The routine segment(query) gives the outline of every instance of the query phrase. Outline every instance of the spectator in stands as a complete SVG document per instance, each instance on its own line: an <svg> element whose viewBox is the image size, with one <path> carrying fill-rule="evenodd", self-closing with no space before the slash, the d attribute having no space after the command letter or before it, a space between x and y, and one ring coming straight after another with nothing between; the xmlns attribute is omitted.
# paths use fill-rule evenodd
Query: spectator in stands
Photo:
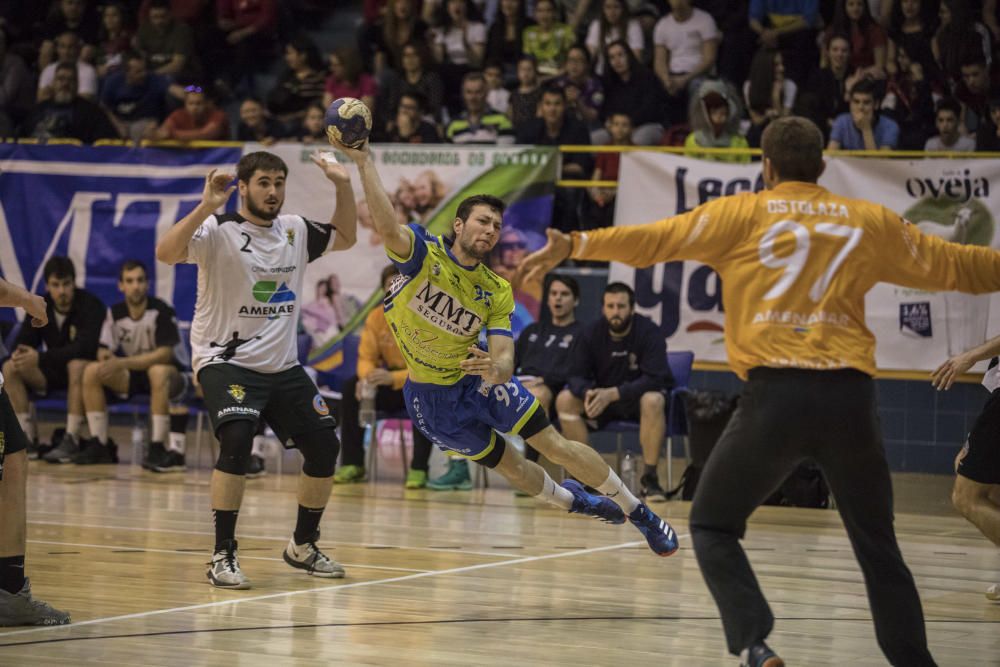
<svg viewBox="0 0 1000 667"><path fill-rule="evenodd" d="M56 38L55 44L57 59L44 68L39 77L37 97L37 102L43 102L52 98L53 92L53 83L57 65L62 64L72 66L76 72L77 94L90 100L96 99L98 88L96 71L92 65L80 59L80 52L81 44L80 39L74 32L64 32Z"/></svg>
<svg viewBox="0 0 1000 667"><path fill-rule="evenodd" d="M638 21L632 17L624 0L602 0L602 10L600 16L591 22L587 32L585 43L590 52L594 65L595 72L599 75L605 75L605 52L612 43L623 42L633 54L637 62L641 62L643 58L644 40L641 27Z"/></svg>
<svg viewBox="0 0 1000 667"><path fill-rule="evenodd" d="M226 45L226 56L222 65L228 83L235 91L245 84L249 84L249 90L253 91L253 76L268 65L274 50L278 19L278 0L216 0L216 19L218 28L223 32Z"/></svg>
<svg viewBox="0 0 1000 667"><path fill-rule="evenodd" d="M440 122L444 103L444 86L440 76L434 69L428 48L423 42L412 42L403 47L401 56L402 70L399 76L390 77L384 96L385 104L379 104L376 109L382 116L382 126L390 119L394 118L402 95L411 92L421 93L425 100L424 110L436 121Z"/></svg>
<svg viewBox="0 0 1000 667"><path fill-rule="evenodd" d="M362 71L362 65L359 54L356 48L349 46L335 48L329 56L330 73L326 80L324 98L324 105L328 106L336 99L346 97L357 98L366 104L371 112L375 111L375 97L378 91L376 81L367 73Z"/></svg>
<svg viewBox="0 0 1000 667"><path fill-rule="evenodd" d="M502 69L503 81L514 81L516 63L522 52L522 38L528 27L533 26L535 21L526 16L524 4L524 0L499 0L499 10L494 21L488 30L485 54L485 62L499 64Z"/></svg>
<svg viewBox="0 0 1000 667"><path fill-rule="evenodd" d="M933 79L938 75L937 68L931 44L936 28L935 4L929 0L898 0L891 3L892 7L888 27L889 40L886 67L890 76L897 72L897 48L905 49L911 61L919 63L927 76Z"/></svg>
<svg viewBox="0 0 1000 667"><path fill-rule="evenodd" d="M309 144L326 143L327 141L325 118L325 109L320 103L313 103L308 106L302 119L301 124L295 134L296 140L302 143Z"/></svg>
<svg viewBox="0 0 1000 667"><path fill-rule="evenodd" d="M162 140L169 139L184 141L226 141L230 139L229 123L226 114L215 106L200 86L188 86L185 90L183 107L172 112L156 131L155 137Z"/></svg>
<svg viewBox="0 0 1000 667"><path fill-rule="evenodd" d="M750 154L736 155L709 154L696 150L700 148L749 148L748 142L739 132L741 111L737 96L725 82L720 80L706 80L698 90L690 105L689 114L689 124L692 130L685 140L685 155L706 160L725 162L746 163L750 162Z"/></svg>
<svg viewBox="0 0 1000 667"><path fill-rule="evenodd" d="M488 62L483 70L484 77L487 84L488 91L487 96L487 104L501 113L507 115L510 105L510 101L511 91L504 86L504 69L502 64L498 62Z"/></svg>
<svg viewBox="0 0 1000 667"><path fill-rule="evenodd" d="M537 115L516 127L516 143L521 144L550 145L590 145L590 137L587 128L574 117L567 113L565 91L561 88L552 84L544 86L538 108ZM588 153L570 153L563 156L562 165L562 178L573 179L585 179L593 170L593 159Z"/></svg>
<svg viewBox="0 0 1000 667"><path fill-rule="evenodd" d="M847 35L850 41L850 50L849 65L862 76L883 80L886 76L887 48L887 38L884 29L873 19L866 0L837 0L833 21L824 32L823 39L825 43L834 35Z"/></svg>
<svg viewBox="0 0 1000 667"><path fill-rule="evenodd" d="M153 138L156 128L166 115L166 105L169 83L166 77L149 72L145 58L141 53L133 51L126 56L123 70L112 73L104 83L101 95L101 102L108 112L120 135L133 141Z"/></svg>
<svg viewBox="0 0 1000 667"><path fill-rule="evenodd" d="M364 481L365 476L363 439L363 430L359 422L359 413L362 381L377 386L375 402L376 410L390 412L405 412L405 403L402 390L407 378L406 365L387 323L383 308L378 307L371 310L365 321L358 349L357 374L346 380L343 385L340 415L342 457L340 466L334 476L334 482L342 484ZM407 489L419 489L427 485L428 465L432 444L420 429L414 428L412 460L405 483ZM381 285L384 293L388 295L393 282L399 275L395 266L389 265L381 271Z"/></svg>
<svg viewBox="0 0 1000 667"><path fill-rule="evenodd" d="M941 0L939 12L940 25L932 40L932 49L935 59L943 73L954 85L962 79L962 65L978 56L989 66L991 61L990 35L988 30L982 23L974 20L974 14L968 0Z"/></svg>
<svg viewBox="0 0 1000 667"><path fill-rule="evenodd" d="M617 191L617 187L599 187L593 186L587 188L588 199L584 200L579 227L583 230L594 229L611 226L614 221L614 205ZM596 154L594 170L591 175L591 181L618 181L621 152L602 152ZM606 127L611 139L611 145L622 146L633 145L632 137L633 129L630 117L624 113L614 113L606 120Z"/></svg>
<svg viewBox="0 0 1000 667"><path fill-rule="evenodd" d="M461 90L461 83L465 74L480 69L485 54L486 36L486 27L479 19L477 10L470 0L445 0L440 26L435 28L433 42L434 57L445 87L445 103L450 112L454 113L460 106L460 97L454 93Z"/></svg>
<svg viewBox="0 0 1000 667"><path fill-rule="evenodd" d="M668 116L671 124L684 121L690 92L696 91L704 76L711 75L715 67L721 36L711 15L704 11L693 7L691 0L670 0L671 13L659 20L656 25L653 38L654 50L654 71L661 81L669 97Z"/></svg>
<svg viewBox="0 0 1000 667"><path fill-rule="evenodd" d="M826 41L824 62L822 66L813 69L809 75L807 84L796 97L796 113L810 118L821 130L827 140L834 120L840 114L848 111L848 92L852 83L852 71L849 63L850 49L849 39L846 35L832 34Z"/></svg>
<svg viewBox="0 0 1000 667"><path fill-rule="evenodd" d="M523 32L523 54L534 58L540 72L544 77L553 76L563 72L568 55L576 40L576 36L571 28L559 20L559 9L554 0L538 0L535 5L535 19L538 24L526 27Z"/></svg>
<svg viewBox="0 0 1000 667"><path fill-rule="evenodd" d="M987 103L991 95L991 87L990 72L988 64L977 50L973 50L960 66L961 80L955 88L955 96L962 106L962 121L965 128L969 133L975 133L980 121L988 115Z"/></svg>
<svg viewBox="0 0 1000 667"><path fill-rule="evenodd" d="M762 133L771 120L789 113L794 105L797 94L796 82L786 76L785 59L780 51L765 48L758 51L751 62L750 79L743 84L743 95L750 117L751 125L747 133L747 139L751 147L759 147Z"/></svg>
<svg viewBox="0 0 1000 667"><path fill-rule="evenodd" d="M927 138L933 133L934 121L934 85L925 74L926 70L919 62L912 61L904 47L900 46L896 50L896 70L890 77L887 84L886 96L881 105L882 111L895 121L900 129L898 148L906 150L921 150Z"/></svg>
<svg viewBox="0 0 1000 667"><path fill-rule="evenodd" d="M604 288L602 317L583 329L575 348L566 388L558 394L556 404L563 433L568 439L588 443L588 428L599 429L614 420L638 421L645 468L641 478L642 494L649 501L666 501L666 496L658 480L657 470L666 429L666 398L673 383L667 359L664 337L658 326L647 318L634 312L635 296L631 287L615 281Z"/></svg>
<svg viewBox="0 0 1000 667"><path fill-rule="evenodd" d="M537 116L537 109L542 93L536 61L532 56L525 55L518 60L516 72L518 81L518 85L512 92L509 99L509 107L506 114L514 125L519 125Z"/></svg>
<svg viewBox="0 0 1000 667"><path fill-rule="evenodd" d="M134 42L135 48L144 53L150 66L155 73L166 76L181 83L194 82L201 74L201 67L197 56L192 29L186 24L173 18L169 0L151 0L147 19L140 23Z"/></svg>
<svg viewBox="0 0 1000 667"><path fill-rule="evenodd" d="M487 89L484 76L478 72L471 72L464 77L462 84L462 95L465 109L447 125L445 136L448 142L463 144L514 144L514 131L510 120L486 104Z"/></svg>
<svg viewBox="0 0 1000 667"><path fill-rule="evenodd" d="M605 97L601 116L605 120L615 113L626 113L631 119L634 127L633 140L638 145L658 145L663 135L664 109L666 105L666 93L660 81L652 71L639 63L634 53L624 41L618 40L607 46L606 51L609 67L603 81ZM608 144L610 137L604 128L592 133L592 143L597 144Z"/></svg>
<svg viewBox="0 0 1000 667"><path fill-rule="evenodd" d="M73 64L58 63L55 68L50 98L36 105L25 120L22 126L21 135L43 140L60 139L74 139L84 143L92 143L100 139L115 139L120 138L116 129L106 114L99 106L77 94L77 67Z"/></svg>
<svg viewBox="0 0 1000 667"><path fill-rule="evenodd" d="M749 22L751 29L757 34L761 48L795 54L793 58L789 58L787 76L797 84L804 84L810 68L818 59L818 52L816 44L817 4L816 0L750 0L749 9Z"/></svg>
<svg viewBox="0 0 1000 667"><path fill-rule="evenodd" d="M837 117L834 123L828 145L828 150L891 150L897 147L899 135L899 126L887 116L878 113L875 94L875 83L868 79L862 79L853 86L850 93L850 111Z"/></svg>
<svg viewBox="0 0 1000 667"><path fill-rule="evenodd" d="M35 83L32 75L23 59L18 54L8 51L8 32L0 27L0 137L14 136L15 130L31 110L35 99Z"/></svg>
<svg viewBox="0 0 1000 667"><path fill-rule="evenodd" d="M76 36L85 61L93 60L93 46L98 42L99 20L94 7L88 7L86 0L59 0L50 4L53 10L40 28L42 41L39 53L39 70L43 70L57 60L59 60L57 39L68 31Z"/></svg>
<svg viewBox="0 0 1000 667"><path fill-rule="evenodd" d="M589 52L583 45L576 45L569 49L566 59L566 73L553 79L553 83L563 88L566 92L567 106L570 113L592 130L600 128L600 111L604 101L603 86L600 79L591 73Z"/></svg>
<svg viewBox="0 0 1000 667"><path fill-rule="evenodd" d="M514 372L523 385L538 399L546 415L551 417L555 398L565 386L575 345L585 326L576 319L580 289L576 280L571 277L554 274L549 281L546 296L549 316L527 326L519 335L515 344ZM539 452L526 444L525 455L530 461L538 462Z"/></svg>
<svg viewBox="0 0 1000 667"><path fill-rule="evenodd" d="M976 150L976 142L973 136L964 135L960 133L960 119L961 107L958 102L950 98L945 98L938 102L935 112L935 123L938 134L929 138L924 147L924 151L937 151L970 152Z"/></svg>
<svg viewBox="0 0 1000 667"><path fill-rule="evenodd" d="M710 14L715 22L721 38L718 51L716 69L718 76L738 85L748 77L750 59L746 56L756 50L757 36L751 29L747 18L749 14L748 0L697 0L696 5Z"/></svg>
<svg viewBox="0 0 1000 667"><path fill-rule="evenodd" d="M86 364L82 377L82 399L91 439L78 444L74 438L66 437L59 447L46 454L45 460L52 462L73 462L79 464L117 463L117 446L108 437L107 393L123 400L139 394L149 394L152 426L152 441L142 466L149 469L162 463L167 454L165 446L170 428L169 397L185 388L174 355L174 346L181 342L173 309L160 299L148 296L148 277L144 264L134 260L126 260L120 269L118 287L125 297L123 301L108 308L101 332L97 360Z"/></svg>
<svg viewBox="0 0 1000 667"><path fill-rule="evenodd" d="M101 22L96 50L95 64L98 78L103 81L109 74L122 70L125 65L125 55L131 50L133 35L130 26L126 23L124 6L116 2L110 2L102 7Z"/></svg>
<svg viewBox="0 0 1000 667"><path fill-rule="evenodd" d="M379 20L363 33L366 37L360 46L362 58L380 84L386 81L387 69L399 73L402 69L402 51L407 44L414 43L428 44L429 26L419 15L419 3L414 0L392 0Z"/></svg>
<svg viewBox="0 0 1000 667"><path fill-rule="evenodd" d="M408 92L403 95L397 108L396 118L388 124L378 140L386 142L399 143L429 144L440 143L442 139L437 127L424 119L423 98L418 92Z"/></svg>
<svg viewBox="0 0 1000 667"><path fill-rule="evenodd" d="M105 305L90 292L75 286L75 268L69 257L53 256L42 267L47 291L45 296L48 318L47 325L39 329L25 323L18 333L12 355L3 365L2 372L5 379L5 388L21 426L30 441L29 458L38 458L40 454L35 426L29 408L29 390L42 397L51 392L68 390L68 414L65 438L78 439L84 419L81 385L84 369L87 363L95 358L105 311ZM43 344L46 350L38 351Z"/></svg>
<svg viewBox="0 0 1000 667"><path fill-rule="evenodd" d="M283 124L269 114L259 100L252 98L246 98L240 105L240 121L237 127L236 140L247 142L258 142L264 145L269 146L285 136L285 128Z"/></svg>
<svg viewBox="0 0 1000 667"><path fill-rule="evenodd" d="M1000 152L1000 97L995 97L991 98L988 105L989 117L979 124L976 136L976 150L982 152Z"/></svg>
<svg viewBox="0 0 1000 667"><path fill-rule="evenodd" d="M322 103L324 97L326 78L323 61L315 44L307 36L299 36L292 39L285 45L284 58L287 67L267 96L267 108L274 114L285 119L299 118L312 103Z"/></svg>

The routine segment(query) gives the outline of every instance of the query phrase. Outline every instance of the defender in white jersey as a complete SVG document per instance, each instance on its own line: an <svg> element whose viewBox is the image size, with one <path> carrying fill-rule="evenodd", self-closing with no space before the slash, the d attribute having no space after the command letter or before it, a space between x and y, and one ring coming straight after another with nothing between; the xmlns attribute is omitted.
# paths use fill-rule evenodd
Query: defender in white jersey
<svg viewBox="0 0 1000 667"><path fill-rule="evenodd" d="M356 239L356 210L349 175L343 167L314 154L313 161L336 187L335 213L328 224L311 221L297 215L281 214L288 168L280 158L264 151L244 155L237 167L237 185L231 185L234 176L213 171L207 177L201 204L167 233L157 246L157 259L170 264L184 261L198 265L198 293L191 333L194 373L203 390L206 406L220 444L220 454L212 476L211 495L216 531L215 551L207 575L213 586L242 589L251 587L238 564L235 525L242 498L254 433L260 420L264 418L284 444L291 440L305 457L298 488L298 522L284 554L285 562L318 577L344 577L344 569L318 550L319 522L329 497L339 447L333 415L298 361L296 332L301 290L307 263L330 251L350 248ZM242 205L236 214L215 214L238 186Z"/></svg>

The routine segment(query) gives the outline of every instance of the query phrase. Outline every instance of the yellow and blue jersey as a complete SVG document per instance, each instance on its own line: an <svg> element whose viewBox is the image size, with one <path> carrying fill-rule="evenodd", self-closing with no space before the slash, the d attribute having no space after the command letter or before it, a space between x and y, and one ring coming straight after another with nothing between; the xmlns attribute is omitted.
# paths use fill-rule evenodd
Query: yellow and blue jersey
<svg viewBox="0 0 1000 667"><path fill-rule="evenodd" d="M461 265L451 251L449 241L430 234L416 223L406 227L413 238L410 257L399 257L387 248L387 253L402 275L393 284L384 301L386 318L406 362L411 381L441 385L454 385L465 375L458 365L469 355L468 347L478 343L481 334L512 336L511 319L514 308L513 292L509 283L480 263L472 267Z"/></svg>

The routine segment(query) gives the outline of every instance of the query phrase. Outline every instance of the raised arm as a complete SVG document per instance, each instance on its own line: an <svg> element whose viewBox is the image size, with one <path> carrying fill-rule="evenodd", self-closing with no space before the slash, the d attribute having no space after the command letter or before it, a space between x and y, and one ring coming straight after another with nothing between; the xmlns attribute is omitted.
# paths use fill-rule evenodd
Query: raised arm
<svg viewBox="0 0 1000 667"><path fill-rule="evenodd" d="M187 257L188 246L194 233L203 222L227 201L236 186L230 185L235 177L231 174L221 174L213 169L206 177L202 200L193 211L167 231L156 247L156 259L170 265L185 261Z"/></svg>
<svg viewBox="0 0 1000 667"><path fill-rule="evenodd" d="M932 385L939 390L947 390L952 386L958 376L966 372L976 363L1000 355L1000 335L974 348L950 358L932 373Z"/></svg>
<svg viewBox="0 0 1000 667"><path fill-rule="evenodd" d="M311 155L312 161L323 171L325 176L335 185L336 193L335 209L329 224L336 229L336 235L333 243L332 250L341 250L348 249L356 243L357 233L357 210L349 173L342 165L324 159L317 151Z"/></svg>
<svg viewBox="0 0 1000 667"><path fill-rule="evenodd" d="M354 161L358 168L369 211L377 231L381 237L386 248L399 257L409 257L412 251L413 237L407 228L398 223L394 209L377 172L374 161L371 156L367 141L361 148L353 149L331 139L331 143Z"/></svg>
<svg viewBox="0 0 1000 667"><path fill-rule="evenodd" d="M23 308L31 319L32 326L38 328L43 327L48 323L46 303L42 296L31 293L0 278L0 307Z"/></svg>

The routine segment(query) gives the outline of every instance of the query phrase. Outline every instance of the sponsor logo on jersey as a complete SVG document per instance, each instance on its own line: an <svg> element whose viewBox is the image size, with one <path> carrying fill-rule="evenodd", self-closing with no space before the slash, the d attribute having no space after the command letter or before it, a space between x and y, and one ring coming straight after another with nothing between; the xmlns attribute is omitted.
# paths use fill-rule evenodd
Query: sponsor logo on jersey
<svg viewBox="0 0 1000 667"><path fill-rule="evenodd" d="M286 232L286 238L288 245L294 247L295 243L295 231L292 229L287 229Z"/></svg>
<svg viewBox="0 0 1000 667"><path fill-rule="evenodd" d="M227 391L230 396L239 403L242 403L244 401L246 394L244 386L237 384L230 384Z"/></svg>
<svg viewBox="0 0 1000 667"><path fill-rule="evenodd" d="M436 327L453 335L460 336L476 336L482 327L483 319L473 311L463 306L459 300L444 290L437 287L427 280L417 291L412 298L409 304L410 309Z"/></svg>
<svg viewBox="0 0 1000 667"><path fill-rule="evenodd" d="M321 416L325 416L329 415L330 411L328 406L325 401L321 395L318 394L314 396L313 403L313 407L316 412Z"/></svg>
<svg viewBox="0 0 1000 667"><path fill-rule="evenodd" d="M241 306L239 310L239 317L264 318L273 320L283 316L291 316L294 312L296 295L285 282L278 283L277 281L263 280L256 282L252 288L252 295L255 300L268 305L262 306Z"/></svg>

